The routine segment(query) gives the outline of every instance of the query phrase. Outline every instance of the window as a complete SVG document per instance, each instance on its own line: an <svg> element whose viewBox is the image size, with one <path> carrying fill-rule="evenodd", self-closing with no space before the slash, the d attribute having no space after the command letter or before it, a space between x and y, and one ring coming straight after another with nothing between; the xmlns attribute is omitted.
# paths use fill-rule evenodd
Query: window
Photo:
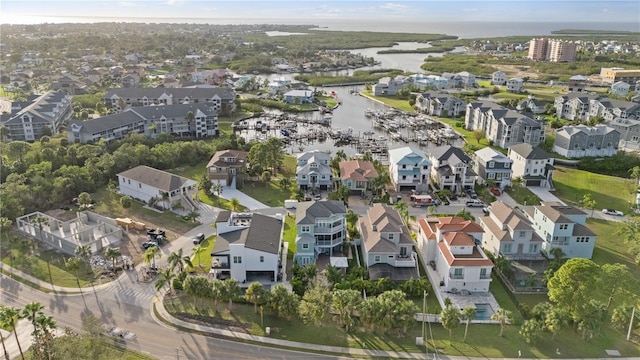
<svg viewBox="0 0 640 360"><path fill-rule="evenodd" d="M406 180L406 176L403 175L402 178L402 180Z"/></svg>
<svg viewBox="0 0 640 360"><path fill-rule="evenodd" d="M310 232L310 226L308 225L302 225L301 228L301 232Z"/></svg>
<svg viewBox="0 0 640 360"><path fill-rule="evenodd" d="M488 179L494 179L496 174L494 173L488 173L487 176L488 174Z"/></svg>
<svg viewBox="0 0 640 360"><path fill-rule="evenodd" d="M504 168L510 168L510 163L504 163Z"/></svg>
<svg viewBox="0 0 640 360"><path fill-rule="evenodd" d="M302 179L306 179L306 175L302 175L301 177Z"/></svg>
<svg viewBox="0 0 640 360"><path fill-rule="evenodd" d="M502 247L503 251L501 252L506 253L511 253L511 244L503 244Z"/></svg>
<svg viewBox="0 0 640 360"><path fill-rule="evenodd" d="M141 188L142 187L140 182L139 184L139 188Z"/></svg>
<svg viewBox="0 0 640 360"><path fill-rule="evenodd" d="M321 175L321 179L325 179L326 177L326 175Z"/></svg>
<svg viewBox="0 0 640 360"><path fill-rule="evenodd" d="M129 184L131 184L130 179L128 179L127 182Z"/></svg>
<svg viewBox="0 0 640 360"><path fill-rule="evenodd" d="M485 268L481 268L480 271L480 278L486 278L487 276L487 269Z"/></svg>
<svg viewBox="0 0 640 360"><path fill-rule="evenodd" d="M242 262L242 257L240 256L234 256L233 259L233 263L236 264L241 264Z"/></svg>
<svg viewBox="0 0 640 360"><path fill-rule="evenodd" d="M568 229L568 224L560 224L560 230L564 230Z"/></svg>
<svg viewBox="0 0 640 360"><path fill-rule="evenodd" d="M377 256L374 256L374 262L379 262L381 261L381 257L379 255L375 255Z"/></svg>
<svg viewBox="0 0 640 360"><path fill-rule="evenodd" d="M390 239L388 240L393 240L394 238L394 234L393 233L389 233L388 237Z"/></svg>
<svg viewBox="0 0 640 360"><path fill-rule="evenodd" d="M538 245L536 244L530 244L529 247L529 253L537 253L538 251Z"/></svg>
<svg viewBox="0 0 640 360"><path fill-rule="evenodd" d="M260 262L263 263L264 261L264 256L260 256Z"/></svg>
<svg viewBox="0 0 640 360"><path fill-rule="evenodd" d="M406 165L403 164L402 167L402 169L406 169Z"/></svg>
<svg viewBox="0 0 640 360"><path fill-rule="evenodd" d="M458 268L454 269L454 276L457 277L462 277L463 275L463 269L461 268Z"/></svg>
<svg viewBox="0 0 640 360"><path fill-rule="evenodd" d="M304 243L303 245L302 243L302 249L309 249L309 245L308 243Z"/></svg>
<svg viewBox="0 0 640 360"><path fill-rule="evenodd" d="M525 231L519 231L519 237L523 238L524 236L525 238L526 233Z"/></svg>
<svg viewBox="0 0 640 360"><path fill-rule="evenodd" d="M495 164L493 161L490 161L488 164L488 168L494 168Z"/></svg>

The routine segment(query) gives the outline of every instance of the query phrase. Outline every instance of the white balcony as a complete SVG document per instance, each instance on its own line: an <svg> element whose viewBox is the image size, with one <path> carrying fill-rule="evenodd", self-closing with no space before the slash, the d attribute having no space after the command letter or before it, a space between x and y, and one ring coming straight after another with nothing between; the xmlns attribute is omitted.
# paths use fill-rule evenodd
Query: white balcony
<svg viewBox="0 0 640 360"><path fill-rule="evenodd" d="M394 264L395 267L416 267L416 254L417 253L413 252L411 254L402 256L403 255L396 255L395 261Z"/></svg>

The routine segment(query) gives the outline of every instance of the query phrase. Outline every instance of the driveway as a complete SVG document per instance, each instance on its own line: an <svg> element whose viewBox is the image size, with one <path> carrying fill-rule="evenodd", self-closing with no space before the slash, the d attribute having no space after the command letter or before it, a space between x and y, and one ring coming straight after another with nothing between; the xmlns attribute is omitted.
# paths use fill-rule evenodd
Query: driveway
<svg viewBox="0 0 640 360"><path fill-rule="evenodd" d="M558 202L562 204L567 205L566 204L550 192L548 188L544 187L536 186L529 186L528 189L537 196L544 202Z"/></svg>
<svg viewBox="0 0 640 360"><path fill-rule="evenodd" d="M245 206L250 210L255 210L267 208L268 206L251 197L236 189L236 181L235 176L231 185L224 188L220 197L229 200L233 198L237 198L241 204Z"/></svg>

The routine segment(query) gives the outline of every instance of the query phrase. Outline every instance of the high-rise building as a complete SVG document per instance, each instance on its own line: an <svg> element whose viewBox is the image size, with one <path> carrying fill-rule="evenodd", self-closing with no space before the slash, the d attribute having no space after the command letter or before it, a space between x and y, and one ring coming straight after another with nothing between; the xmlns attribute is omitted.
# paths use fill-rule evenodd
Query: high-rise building
<svg viewBox="0 0 640 360"><path fill-rule="evenodd" d="M549 40L546 38L541 38L539 39L531 39L529 47L528 58L531 60L546 60L547 56Z"/></svg>
<svg viewBox="0 0 640 360"><path fill-rule="evenodd" d="M542 38L538 39L533 39L530 41L528 57L531 60L537 60L542 61L546 60L554 62L568 62L575 61L576 51L576 44L570 41L547 39L549 38Z"/></svg>

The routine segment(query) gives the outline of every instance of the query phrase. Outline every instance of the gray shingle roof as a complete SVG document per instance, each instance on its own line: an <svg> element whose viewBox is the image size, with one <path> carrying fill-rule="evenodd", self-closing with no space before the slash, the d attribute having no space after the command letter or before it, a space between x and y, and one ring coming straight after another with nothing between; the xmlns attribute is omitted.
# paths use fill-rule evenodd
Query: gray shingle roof
<svg viewBox="0 0 640 360"><path fill-rule="evenodd" d="M315 224L316 219L328 218L335 214L346 214L347 211L345 206L341 201L333 200L325 200L321 201L311 201L301 202L297 204L296 215L296 225L309 224Z"/></svg>
<svg viewBox="0 0 640 360"><path fill-rule="evenodd" d="M282 221L270 216L254 213L249 227L242 229L228 232L217 236L212 253L215 254L229 250L229 244L243 244L247 248L274 254L278 254L280 248L280 244L282 231Z"/></svg>
<svg viewBox="0 0 640 360"><path fill-rule="evenodd" d="M108 89L104 97L109 99L115 95L122 98L138 99L145 97L152 99L156 99L162 96L163 93L176 99L191 98L189 99L202 98L212 98L217 95L219 97L223 100L229 101L235 99L235 91L230 88L139 88L133 87L131 88L122 88Z"/></svg>
<svg viewBox="0 0 640 360"><path fill-rule="evenodd" d="M129 179L135 180L139 182L156 188L163 191L168 192L179 189L188 182L195 183L195 181L173 174L144 165L141 165L122 172L116 175Z"/></svg>
<svg viewBox="0 0 640 360"><path fill-rule="evenodd" d="M510 147L509 148L526 159L549 159L550 155L546 151L539 147L533 147L527 143L520 143L522 144L517 144Z"/></svg>

